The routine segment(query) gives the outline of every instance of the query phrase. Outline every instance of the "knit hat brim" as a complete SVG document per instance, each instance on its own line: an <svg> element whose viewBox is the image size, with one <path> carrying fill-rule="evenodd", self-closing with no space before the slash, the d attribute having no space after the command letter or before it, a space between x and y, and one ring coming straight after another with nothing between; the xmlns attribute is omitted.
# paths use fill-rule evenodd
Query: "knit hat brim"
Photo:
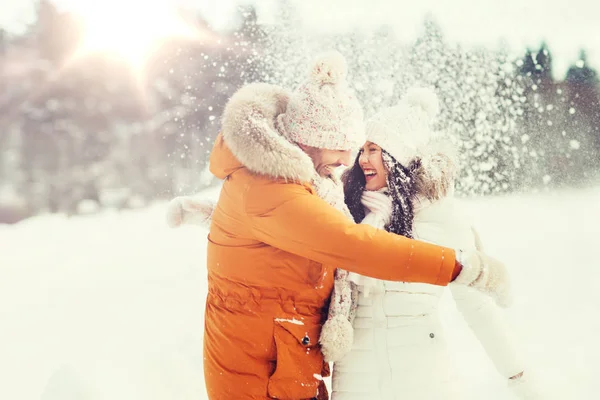
<svg viewBox="0 0 600 400"><path fill-rule="evenodd" d="M291 141L316 148L335 150L345 150L358 149L365 142L363 111L361 106L346 81L347 67L344 57L339 52L330 52L317 57L311 65L307 79L301 83L291 96L286 112L279 119L279 128Z"/></svg>
<svg viewBox="0 0 600 400"><path fill-rule="evenodd" d="M418 156L420 150L432 137L431 121L439 111L439 104L436 94L431 89L421 88L411 88L398 105L384 109L368 120L366 124L366 140L377 144L394 157L397 161L406 166L410 161Z"/></svg>

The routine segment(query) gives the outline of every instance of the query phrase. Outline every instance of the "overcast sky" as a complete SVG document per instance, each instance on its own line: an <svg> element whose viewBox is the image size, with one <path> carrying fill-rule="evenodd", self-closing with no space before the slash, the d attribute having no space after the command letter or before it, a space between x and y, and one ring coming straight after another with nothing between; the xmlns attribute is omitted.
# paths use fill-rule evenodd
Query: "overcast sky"
<svg viewBox="0 0 600 400"><path fill-rule="evenodd" d="M300 5L300 15L310 29L323 30L347 30L356 27L371 29L382 24L391 24L402 39L411 40L419 31L424 15L428 12L432 13L441 26L447 38L467 45L480 44L495 46L503 39L512 50L522 52L526 46L537 48L542 40L547 41L554 57L557 76L561 77L571 63L575 61L581 48L587 49L591 64L600 70L600 1L596 0L421 0L408 2L396 0L304 0L296 3ZM24 25L32 20L34 0L0 0L0 25L11 31L20 31ZM213 24L223 27L231 21L231 12L235 9L236 0L148 0L152 2L169 1L200 9ZM272 19L272 10L277 0L254 0L261 17L268 21ZM55 0L59 6L67 9L90 0ZM141 0L120 0L124 2Z"/></svg>

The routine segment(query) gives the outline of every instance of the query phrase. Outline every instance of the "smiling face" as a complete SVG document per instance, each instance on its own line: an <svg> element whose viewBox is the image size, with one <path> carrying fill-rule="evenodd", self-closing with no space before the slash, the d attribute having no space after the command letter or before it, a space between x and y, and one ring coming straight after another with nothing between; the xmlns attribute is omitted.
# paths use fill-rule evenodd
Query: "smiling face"
<svg viewBox="0 0 600 400"><path fill-rule="evenodd" d="M351 150L336 150L320 149L298 144L309 157L310 157L313 162L315 169L321 177L328 177L332 175L335 169L341 166L349 166L351 159Z"/></svg>
<svg viewBox="0 0 600 400"><path fill-rule="evenodd" d="M376 191L387 186L387 176L388 172L384 165L382 155L382 148L371 142L366 142L362 149L360 151L359 164L365 176L366 184L364 189L371 191Z"/></svg>

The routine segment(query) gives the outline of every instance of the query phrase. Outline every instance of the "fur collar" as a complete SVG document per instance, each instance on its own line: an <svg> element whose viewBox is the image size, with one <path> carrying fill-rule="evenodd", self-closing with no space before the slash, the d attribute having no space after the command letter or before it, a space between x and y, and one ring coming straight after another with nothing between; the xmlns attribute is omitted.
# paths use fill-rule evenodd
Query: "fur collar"
<svg viewBox="0 0 600 400"><path fill-rule="evenodd" d="M223 139L237 160L249 170L258 174L276 178L301 182L310 182L315 173L314 166L310 158L295 144L291 142L279 132L276 126L276 120L278 115L285 113L290 95L288 91L278 86L261 83L247 85L238 90L231 98L225 108L222 119L222 131Z"/></svg>
<svg viewBox="0 0 600 400"><path fill-rule="evenodd" d="M421 155L417 159L412 175L416 194L431 201L439 200L445 197L453 194L455 181L458 174L458 154L455 147L447 140L431 140L421 151Z"/></svg>

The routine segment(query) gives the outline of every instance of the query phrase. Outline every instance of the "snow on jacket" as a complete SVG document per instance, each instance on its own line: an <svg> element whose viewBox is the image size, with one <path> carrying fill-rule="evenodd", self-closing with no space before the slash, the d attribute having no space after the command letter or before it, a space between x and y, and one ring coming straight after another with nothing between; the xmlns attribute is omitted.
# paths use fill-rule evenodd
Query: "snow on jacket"
<svg viewBox="0 0 600 400"><path fill-rule="evenodd" d="M223 114L222 131L217 139L210 157L210 171L224 182L211 222L207 251L208 291L205 314L204 369L207 392L210 399L306 399L325 396L322 378L327 372L318 343L322 323L327 313L327 304L333 284L333 268L337 267L387 280L421 281L437 285L448 285L456 257L453 250L407 239L364 225L357 225L317 196L309 183L316 172L310 158L299 148L280 135L274 125L277 115L285 111L288 95L279 87L263 84L253 84L240 89L230 100Z"/></svg>
<svg viewBox="0 0 600 400"><path fill-rule="evenodd" d="M332 400L375 400L464 399L457 377L453 373L453 366L438 313L439 304L444 288L432 285L375 280L373 287L359 286L360 292L357 313L354 322L354 342L352 350L341 361L334 363ZM510 331L505 327L499 310L488 297L470 288L450 284L457 305L503 376L507 378L524 370L510 339ZM413 231L415 238L463 250L475 249L477 240L467 218L460 211L451 197L432 203L424 200L416 204Z"/></svg>

